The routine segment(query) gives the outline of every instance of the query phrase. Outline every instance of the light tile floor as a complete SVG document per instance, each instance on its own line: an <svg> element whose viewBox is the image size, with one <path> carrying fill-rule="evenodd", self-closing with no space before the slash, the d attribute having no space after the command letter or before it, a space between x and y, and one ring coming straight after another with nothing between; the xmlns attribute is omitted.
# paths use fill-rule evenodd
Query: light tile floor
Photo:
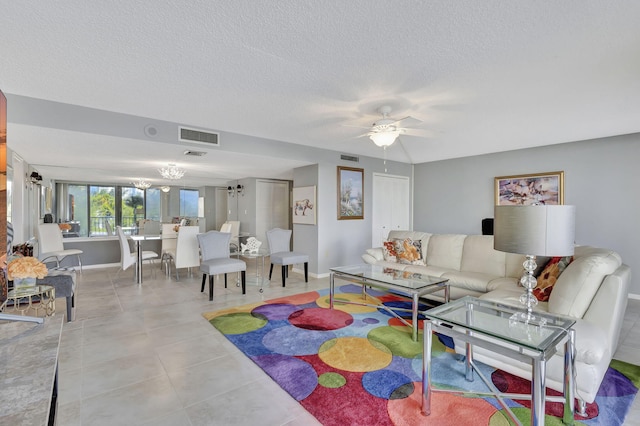
<svg viewBox="0 0 640 426"><path fill-rule="evenodd" d="M228 288L224 289L223 280L216 280L213 301L209 302L207 290L200 292L201 278L196 270L190 278L183 271L180 283L158 271L154 279L146 267L143 285L134 284L130 270L116 274L117 268L86 269L79 275L75 322L64 324L60 346L58 424L66 426L79 425L169 425L173 426L220 425L309 425L320 424L316 420L203 318L201 313L317 289L328 288L328 279L310 279L306 284L301 274L290 272L286 288L281 288L279 270L274 269L274 282L267 285L261 294L256 285L248 285L245 296L230 278ZM620 348L616 354L617 359L640 364L640 300L630 300L625 319ZM637 397L626 424L640 426L640 401ZM65 312L63 300L57 302L58 316Z"/></svg>

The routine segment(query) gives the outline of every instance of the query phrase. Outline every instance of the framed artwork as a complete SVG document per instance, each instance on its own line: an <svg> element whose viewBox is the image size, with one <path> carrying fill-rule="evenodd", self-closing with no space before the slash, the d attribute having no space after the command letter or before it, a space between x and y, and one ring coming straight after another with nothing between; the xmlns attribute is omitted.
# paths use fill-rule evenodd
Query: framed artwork
<svg viewBox="0 0 640 426"><path fill-rule="evenodd" d="M293 188L293 210L292 215L294 224L306 224L315 225L317 212L316 203L316 186L307 186L305 187L301 187Z"/></svg>
<svg viewBox="0 0 640 426"><path fill-rule="evenodd" d="M507 176L495 177L495 205L559 205L564 204L564 171L551 172L523 175Z"/></svg>
<svg viewBox="0 0 640 426"><path fill-rule="evenodd" d="M363 169L338 166L337 168L338 220L363 219L364 203L363 197L364 187L364 173Z"/></svg>

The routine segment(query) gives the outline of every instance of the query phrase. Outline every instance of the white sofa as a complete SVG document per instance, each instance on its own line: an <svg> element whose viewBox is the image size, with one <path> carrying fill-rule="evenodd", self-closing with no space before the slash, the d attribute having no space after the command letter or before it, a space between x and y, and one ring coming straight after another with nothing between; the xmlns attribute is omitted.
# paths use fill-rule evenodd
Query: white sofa
<svg viewBox="0 0 640 426"><path fill-rule="evenodd" d="M573 260L562 273L554 286L548 302L540 302L536 309L550 313L569 316L576 319L576 395L580 402L579 411L584 411L584 404L593 402L609 364L616 350L626 307L631 273L618 254L610 250L586 246L576 246ZM443 235L412 231L391 231L388 239L410 239L420 241L424 265L415 264L402 264L385 260L382 248L369 249L361 256L366 263L382 265L402 270L449 278L452 299L467 295L519 305L519 297L524 291L518 282L523 270L524 256L500 252L493 249L493 237L476 235ZM530 379L531 365L474 347L475 359L524 378ZM546 386L562 392L563 380L563 350L547 362Z"/></svg>

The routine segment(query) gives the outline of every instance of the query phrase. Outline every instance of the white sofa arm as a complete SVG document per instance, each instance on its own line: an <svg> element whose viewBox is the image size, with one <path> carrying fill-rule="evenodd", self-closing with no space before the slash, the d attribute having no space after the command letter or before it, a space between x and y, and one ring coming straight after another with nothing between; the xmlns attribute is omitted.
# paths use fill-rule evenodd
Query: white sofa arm
<svg viewBox="0 0 640 426"><path fill-rule="evenodd" d="M366 250L366 253L361 256L364 261L369 264L374 264L378 262L379 261L383 261L384 259L383 251L382 247L377 247L379 248L371 248Z"/></svg>

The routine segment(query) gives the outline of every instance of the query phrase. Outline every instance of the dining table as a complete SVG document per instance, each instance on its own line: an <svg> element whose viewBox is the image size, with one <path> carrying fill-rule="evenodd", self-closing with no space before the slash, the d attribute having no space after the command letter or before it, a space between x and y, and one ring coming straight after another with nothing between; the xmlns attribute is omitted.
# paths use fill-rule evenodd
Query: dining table
<svg viewBox="0 0 640 426"><path fill-rule="evenodd" d="M161 240L161 235L142 235L130 235L130 237L135 243L136 253L137 259L135 269L135 279L137 284L142 284L143 280L142 268L143 262L142 254L143 252L143 242L149 240Z"/></svg>

